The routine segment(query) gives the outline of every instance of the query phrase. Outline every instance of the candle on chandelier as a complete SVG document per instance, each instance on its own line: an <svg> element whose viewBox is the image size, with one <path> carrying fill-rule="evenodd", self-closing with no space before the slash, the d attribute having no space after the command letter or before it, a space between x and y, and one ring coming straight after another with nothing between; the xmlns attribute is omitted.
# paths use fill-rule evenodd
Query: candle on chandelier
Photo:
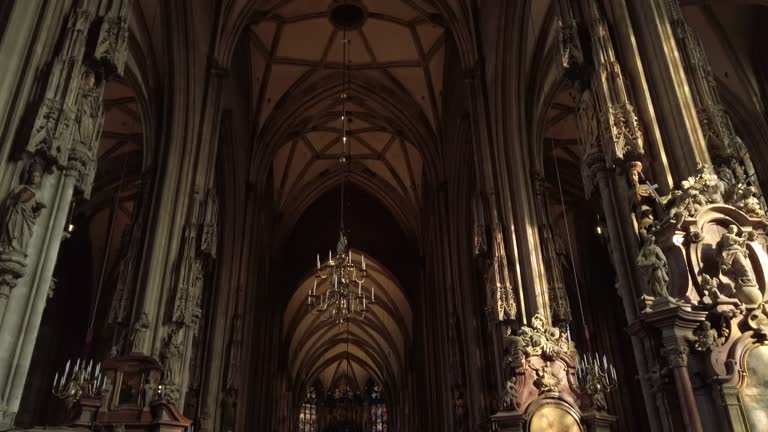
<svg viewBox="0 0 768 432"><path fill-rule="evenodd" d="M320 270L320 263L319 252L317 255L317 269Z"/></svg>
<svg viewBox="0 0 768 432"><path fill-rule="evenodd" d="M365 255L361 254L362 265L362 269L364 270L366 269L366 265L364 256Z"/></svg>
<svg viewBox="0 0 768 432"><path fill-rule="evenodd" d="M316 295L317 279L314 279L314 285L312 291L312 295Z"/></svg>
<svg viewBox="0 0 768 432"><path fill-rule="evenodd" d="M328 260L330 264L332 256L331 253L331 252L329 249L328 254Z"/></svg>
<svg viewBox="0 0 768 432"><path fill-rule="evenodd" d="M58 372L56 372L55 377L53 383L53 389L55 390L58 379Z"/></svg>

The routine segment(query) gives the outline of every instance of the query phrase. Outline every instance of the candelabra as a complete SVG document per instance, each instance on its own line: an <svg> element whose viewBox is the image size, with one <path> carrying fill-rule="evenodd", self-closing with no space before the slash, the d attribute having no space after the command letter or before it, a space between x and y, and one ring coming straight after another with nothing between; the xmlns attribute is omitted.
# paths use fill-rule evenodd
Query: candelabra
<svg viewBox="0 0 768 432"><path fill-rule="evenodd" d="M324 320L332 320L341 325L351 318L358 317L362 319L368 310L368 304L375 304L375 286L371 287L369 298L367 293L363 291L363 284L367 276L365 258L361 254L361 267L353 262L352 254L347 245L347 239L342 231L337 245L335 257L329 250L328 261L322 264L318 253L317 260L317 268L312 289L308 292L307 303ZM327 288L318 295L318 285L322 285L327 278Z"/></svg>
<svg viewBox="0 0 768 432"><path fill-rule="evenodd" d="M605 355L600 358L599 354L593 353L587 353L581 358L577 358L576 373L577 381L582 392L589 396L593 401L598 409L604 410L607 408L605 398L605 394L614 388L618 382L616 372L614 366L609 364Z"/></svg>
<svg viewBox="0 0 768 432"><path fill-rule="evenodd" d="M100 398L104 390L106 379L101 373L100 363L97 363L95 368L93 368L93 360L89 361L86 368L86 361L78 358L74 367L70 372L70 361L67 362L63 373L60 378L58 372L56 373L52 388L52 393L59 398L71 403L78 401L82 398Z"/></svg>

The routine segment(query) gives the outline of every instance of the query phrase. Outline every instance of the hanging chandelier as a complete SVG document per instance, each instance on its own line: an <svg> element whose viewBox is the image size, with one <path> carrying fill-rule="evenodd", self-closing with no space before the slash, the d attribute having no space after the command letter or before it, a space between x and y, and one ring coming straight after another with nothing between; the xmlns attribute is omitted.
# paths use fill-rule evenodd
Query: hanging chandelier
<svg viewBox="0 0 768 432"><path fill-rule="evenodd" d="M322 264L318 253L317 258L317 266L313 286L307 297L307 304L325 320L331 320L341 325L353 318L362 319L368 310L368 305L375 303L375 286L371 286L369 298L363 286L367 275L365 259L361 253L360 266L354 260L345 234L344 223L344 200L345 184L349 166L349 148L347 103L349 99L350 73L350 42L345 28L342 39L343 51L341 103L342 149L340 161L346 171L341 183L340 229L335 255L328 251L328 261Z"/></svg>

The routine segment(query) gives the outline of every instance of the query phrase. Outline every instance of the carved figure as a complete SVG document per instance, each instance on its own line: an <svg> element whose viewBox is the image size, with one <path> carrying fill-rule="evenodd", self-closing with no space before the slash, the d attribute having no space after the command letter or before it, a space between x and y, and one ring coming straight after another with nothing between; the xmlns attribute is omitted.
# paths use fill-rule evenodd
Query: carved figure
<svg viewBox="0 0 768 432"><path fill-rule="evenodd" d="M164 340L160 353L160 360L163 366L163 383L167 385L174 384L179 384L181 369L181 365L183 354L181 343L176 336L179 334L179 327L173 326L167 334Z"/></svg>
<svg viewBox="0 0 768 432"><path fill-rule="evenodd" d="M76 118L76 125L73 138L75 142L90 150L95 146L98 133L97 127L101 113L101 98L98 91L98 87L97 78L94 70L89 67L84 67L81 79L81 98L78 112Z"/></svg>
<svg viewBox="0 0 768 432"><path fill-rule="evenodd" d="M37 200L37 194L43 179L43 165L34 160L28 167L24 182L12 189L6 201L2 217L3 224L0 233L0 252L19 255L26 257L29 243L36 223L42 211L46 206Z"/></svg>
<svg viewBox="0 0 768 432"><path fill-rule="evenodd" d="M644 242L648 234L656 224L659 204L659 199L651 184L650 186L642 173L642 163L635 161L630 164L630 190L629 201L630 209L634 215L637 226L637 230L641 243Z"/></svg>
<svg viewBox="0 0 768 432"><path fill-rule="evenodd" d="M464 430L465 406L465 402L464 398L463 393L460 389L456 388L454 391L454 419L457 430Z"/></svg>
<svg viewBox="0 0 768 432"><path fill-rule="evenodd" d="M694 336L698 338L694 343L694 349L701 351L708 351L713 348L721 345L720 339L717 330L712 328L710 321L705 321L700 324L698 328L693 331Z"/></svg>
<svg viewBox="0 0 768 432"><path fill-rule="evenodd" d="M709 304L721 297L719 290L720 282L718 278L713 278L707 274L702 274L700 284L703 294L702 298L701 303L705 304Z"/></svg>
<svg viewBox="0 0 768 432"><path fill-rule="evenodd" d="M132 347L131 352L143 352L145 344L147 333L149 329L150 325L150 321L146 312L142 312L139 318L133 326L131 338L132 342Z"/></svg>
<svg viewBox="0 0 768 432"><path fill-rule="evenodd" d="M233 387L228 387L224 392L222 401L221 422L221 428L222 432L233 432L236 419L237 401L237 389Z"/></svg>
<svg viewBox="0 0 768 432"><path fill-rule="evenodd" d="M642 248L638 257L636 263L643 273L648 295L655 297L669 297L668 289L669 279L668 266L666 258L662 251L655 243L655 237L652 235L648 235L645 243Z"/></svg>
<svg viewBox="0 0 768 432"><path fill-rule="evenodd" d="M753 305L762 302L762 294L758 288L750 268L750 264L748 260L749 255L746 248L747 234L738 235L738 227L735 225L730 225L722 236L717 245L718 253L719 251L718 260L721 273L733 281L736 298L746 305Z"/></svg>
<svg viewBox="0 0 768 432"><path fill-rule="evenodd" d="M757 191L753 186L740 185L735 194L733 202L733 206L742 211L751 217L759 218L765 216L764 211L757 197Z"/></svg>
<svg viewBox="0 0 768 432"><path fill-rule="evenodd" d="M535 370L535 378L533 382L534 387L538 389L540 394L551 392L558 392L561 382L561 378L554 373L547 363L545 364Z"/></svg>
<svg viewBox="0 0 768 432"><path fill-rule="evenodd" d="M584 58L582 52L575 20L569 18L565 23L561 20L559 20L560 36L559 38L562 64L565 69L579 66L583 64Z"/></svg>
<svg viewBox="0 0 768 432"><path fill-rule="evenodd" d="M150 403L155 399L156 391L156 387L154 383L148 378L147 378L144 385L142 389L141 399L140 404L143 405L145 410L149 409Z"/></svg>

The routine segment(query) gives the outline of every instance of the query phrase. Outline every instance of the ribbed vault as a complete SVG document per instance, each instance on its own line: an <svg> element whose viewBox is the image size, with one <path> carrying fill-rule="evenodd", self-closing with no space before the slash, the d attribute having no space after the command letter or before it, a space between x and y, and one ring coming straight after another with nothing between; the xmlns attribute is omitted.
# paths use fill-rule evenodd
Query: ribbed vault
<svg viewBox="0 0 768 432"><path fill-rule="evenodd" d="M348 178L372 195L380 198L396 217L404 230L415 236L418 231L422 185L430 178L436 178L439 165L438 131L441 127L443 71L447 32L437 6L422 1L394 0L363 0L368 16L361 28L346 33L350 49L351 85L348 104L350 152L353 160ZM327 14L331 1L304 0L262 2L253 22L244 29L251 72L255 150L251 170L253 180L274 194L276 204L283 216L282 233L289 232L293 223L315 199L338 184L346 167L338 162L341 151L342 128L340 102L343 62L343 32L333 26Z"/></svg>
<svg viewBox="0 0 768 432"><path fill-rule="evenodd" d="M305 304L308 291L313 285L313 275L304 279L294 293L286 309L283 325L283 337L288 349L290 377L298 392L319 379L325 389L342 377L349 377L358 388L363 388L369 378L395 388L400 383L405 363L405 352L412 338L412 310L398 281L387 269L374 259L366 256L369 276L364 286L368 291L375 285L376 303L364 318L352 320L349 325L339 326L333 322L322 320L319 315L312 313ZM353 250L354 261L359 261L361 251Z"/></svg>

